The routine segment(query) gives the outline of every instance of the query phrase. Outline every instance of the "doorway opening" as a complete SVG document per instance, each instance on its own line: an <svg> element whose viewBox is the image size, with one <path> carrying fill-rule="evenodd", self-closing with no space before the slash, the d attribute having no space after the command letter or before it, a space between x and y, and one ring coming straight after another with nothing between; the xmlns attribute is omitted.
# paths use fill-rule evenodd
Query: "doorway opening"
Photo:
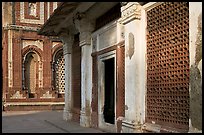
<svg viewBox="0 0 204 135"><path fill-rule="evenodd" d="M28 97L31 98L35 98L36 89L36 85L37 75L36 75L38 71L37 68L38 57L36 53L32 52L31 52L27 54L25 64L25 77L26 81L25 85L28 91Z"/></svg>
<svg viewBox="0 0 204 135"><path fill-rule="evenodd" d="M104 109L103 113L105 122L112 124L115 124L115 71L114 58L111 58L104 61L104 77L105 95L104 105Z"/></svg>

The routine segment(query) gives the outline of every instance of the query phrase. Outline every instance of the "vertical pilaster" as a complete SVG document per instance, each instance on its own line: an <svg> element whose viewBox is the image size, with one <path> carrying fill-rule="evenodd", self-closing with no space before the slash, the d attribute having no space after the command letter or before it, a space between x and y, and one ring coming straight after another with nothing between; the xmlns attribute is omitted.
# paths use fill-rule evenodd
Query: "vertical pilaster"
<svg viewBox="0 0 204 135"><path fill-rule="evenodd" d="M13 46L12 40L13 38L12 39L13 34L12 30L8 30L8 87L12 87L13 85L13 75L12 77L13 71L12 73L13 69L13 53L12 55L13 48L12 50Z"/></svg>
<svg viewBox="0 0 204 135"><path fill-rule="evenodd" d="M142 18L142 8L140 4L136 2L129 2L124 4L121 8L122 16L120 22L124 25L125 31L125 117L123 121L122 122L122 132L141 132L141 125L143 122L144 115L144 111L145 87L146 70L145 61L145 31L144 18Z"/></svg>

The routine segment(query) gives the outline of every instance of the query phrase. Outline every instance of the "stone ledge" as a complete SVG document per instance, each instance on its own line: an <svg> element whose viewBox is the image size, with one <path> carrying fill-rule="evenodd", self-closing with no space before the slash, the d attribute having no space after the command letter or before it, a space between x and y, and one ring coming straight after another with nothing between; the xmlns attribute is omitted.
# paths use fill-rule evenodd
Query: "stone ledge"
<svg viewBox="0 0 204 135"><path fill-rule="evenodd" d="M14 25L8 25L4 27L3 28L3 29L8 30L19 30L32 31L36 32L41 28L35 27L22 26Z"/></svg>
<svg viewBox="0 0 204 135"><path fill-rule="evenodd" d="M17 102L13 103L7 103L9 102L5 103L5 106L17 106L15 105L19 106L23 105L21 106L28 105L63 105L66 103L62 102L23 102L19 103L21 102L15 103Z"/></svg>

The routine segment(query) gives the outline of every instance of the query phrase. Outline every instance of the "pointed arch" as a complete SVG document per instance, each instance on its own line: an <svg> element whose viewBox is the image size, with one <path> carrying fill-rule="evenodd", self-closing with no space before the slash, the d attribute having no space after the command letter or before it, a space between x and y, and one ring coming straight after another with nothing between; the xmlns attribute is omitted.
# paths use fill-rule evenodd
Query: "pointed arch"
<svg viewBox="0 0 204 135"><path fill-rule="evenodd" d="M34 46L26 46L22 51L22 84L23 89L27 91L28 93L28 97L31 98L35 98L37 95L37 90L41 87L42 87L43 82L41 81L43 80L42 75L43 77L42 70L42 51L38 48Z"/></svg>
<svg viewBox="0 0 204 135"><path fill-rule="evenodd" d="M63 52L63 46L60 44L56 45L52 50L52 83L53 91L54 89L57 93L61 94L64 94L65 90L65 68Z"/></svg>

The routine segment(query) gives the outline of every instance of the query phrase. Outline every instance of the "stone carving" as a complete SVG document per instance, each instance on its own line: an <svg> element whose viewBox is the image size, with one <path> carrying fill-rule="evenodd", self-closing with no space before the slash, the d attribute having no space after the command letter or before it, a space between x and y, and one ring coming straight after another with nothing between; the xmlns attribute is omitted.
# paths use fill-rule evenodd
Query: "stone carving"
<svg viewBox="0 0 204 135"><path fill-rule="evenodd" d="M39 11L39 19L34 19L28 18L30 19L25 18L25 9L24 7L26 6L24 6L26 2L20 2L20 20L18 20L22 23L26 23L37 24L44 24L44 2L39 2L39 8L41 8L37 11ZM34 11L34 12L32 10L30 14L28 10L28 14L31 16L38 17L37 14L38 13ZM33 10L35 8L31 9ZM34 3L36 2L31 2ZM37 5L36 6L37 8Z"/></svg>
<svg viewBox="0 0 204 135"><path fill-rule="evenodd" d="M120 20L122 24L125 24L135 19L140 19L141 17L141 5L137 2L130 2L126 4L125 3L123 7L122 5L121 11L122 10L121 20Z"/></svg>
<svg viewBox="0 0 204 135"><path fill-rule="evenodd" d="M36 10L37 10L36 6L36 2L30 2L29 5L29 15L36 16Z"/></svg>
<svg viewBox="0 0 204 135"><path fill-rule="evenodd" d="M42 97L39 98L55 98L52 96L52 92L51 94L48 90L45 94L44 93Z"/></svg>
<svg viewBox="0 0 204 135"><path fill-rule="evenodd" d="M12 94L14 95L10 98L13 99L25 99L27 97L23 97L23 94L20 94L19 90L18 92L17 90L15 94Z"/></svg>

